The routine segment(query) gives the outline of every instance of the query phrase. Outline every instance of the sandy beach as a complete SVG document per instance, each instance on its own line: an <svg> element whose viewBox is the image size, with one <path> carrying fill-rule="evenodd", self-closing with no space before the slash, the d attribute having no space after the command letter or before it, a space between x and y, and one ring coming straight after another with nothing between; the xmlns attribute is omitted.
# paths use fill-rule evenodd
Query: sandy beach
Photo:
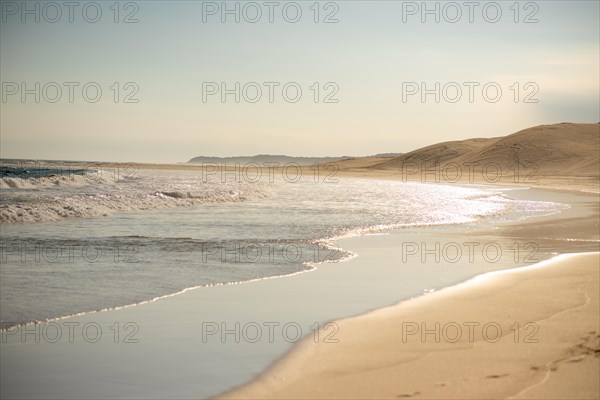
<svg viewBox="0 0 600 400"><path fill-rule="evenodd" d="M584 206L586 213L575 207L562 213L562 217L539 218L499 228L501 236L527 238L538 241L541 247L562 255L527 267L488 273L449 288L357 317L338 321L340 334L338 343L332 347L306 339L252 383L224 394L220 398L344 398L503 399L597 399L600 394L600 316L599 299L600 256L598 249L598 194L591 194ZM576 190L553 190L552 198L565 200ZM581 185L577 189L597 193L596 185ZM573 250L594 249L586 254L570 254ZM566 186L554 180L555 185Z"/></svg>
<svg viewBox="0 0 600 400"><path fill-rule="evenodd" d="M598 252L578 255L564 255L532 267L487 274L453 287L357 318L339 321L340 330L339 343L333 347L306 341L251 385L227 394L222 398L358 398L497 399L597 399L599 394L600 345L598 290L599 260Z"/></svg>

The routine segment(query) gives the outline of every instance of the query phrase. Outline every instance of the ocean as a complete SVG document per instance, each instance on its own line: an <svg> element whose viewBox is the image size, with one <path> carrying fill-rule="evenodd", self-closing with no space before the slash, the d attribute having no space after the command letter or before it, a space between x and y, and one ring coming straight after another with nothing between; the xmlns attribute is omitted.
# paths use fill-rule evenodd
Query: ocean
<svg viewBox="0 0 600 400"><path fill-rule="evenodd" d="M4 328L33 321L45 321L78 314L135 305L201 287L248 282L309 272L323 263L342 261L357 256L337 245L336 239L399 229L449 225L464 226L485 222L513 221L533 216L557 213L566 206L558 203L510 199L506 188L470 187L384 180L269 174L261 179L234 171L224 175L195 171L138 169L135 164L75 163L66 167L45 162L11 160L1 165L0 189L1 254L0 263L0 322Z"/></svg>

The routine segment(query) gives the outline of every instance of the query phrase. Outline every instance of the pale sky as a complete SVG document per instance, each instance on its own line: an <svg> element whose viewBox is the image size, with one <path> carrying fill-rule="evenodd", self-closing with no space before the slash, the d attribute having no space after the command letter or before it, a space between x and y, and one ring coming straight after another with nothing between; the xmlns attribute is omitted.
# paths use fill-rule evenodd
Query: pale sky
<svg viewBox="0 0 600 400"><path fill-rule="evenodd" d="M441 141L506 135L534 125L564 122L596 122L600 121L599 1L513 1L490 2L445 2L426 2L429 10L439 9L439 23L434 14L423 14L422 2L383 1L287 2L227 2L228 9L240 8L239 23L235 22L235 13L222 15L223 2L179 1L150 1L120 2L116 16L114 2L76 2L71 10L62 2L2 2L2 21L0 35L0 73L2 84L0 157L5 158L156 162L182 162L199 155L214 156L252 155L261 153L314 156L367 155L386 152L403 152ZM240 102L235 102L235 93L227 94L222 103L220 83L233 92L238 81ZM292 102L297 86L303 91L297 102ZM252 104L258 86L263 96ZM421 89L431 90L422 102ZM97 86L103 92L94 104ZM298 8L303 14L292 24ZM434 102L439 81L439 103ZM323 102L329 94L336 103ZM123 102L127 95L138 103ZM273 102L269 102L269 87L273 92ZM503 92L495 101L497 87ZM339 22L324 23L325 17ZM211 96L207 89L220 90ZM137 23L123 23L127 17Z"/></svg>

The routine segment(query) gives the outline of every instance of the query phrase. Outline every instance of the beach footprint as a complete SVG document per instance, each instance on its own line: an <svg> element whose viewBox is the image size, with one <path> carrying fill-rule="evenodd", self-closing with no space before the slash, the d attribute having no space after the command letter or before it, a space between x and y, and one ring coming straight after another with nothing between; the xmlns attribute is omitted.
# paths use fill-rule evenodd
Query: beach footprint
<svg viewBox="0 0 600 400"><path fill-rule="evenodd" d="M490 375L486 376L486 378L491 379L495 379L502 378L510 375L508 374L500 374L502 375L492 374L494 375Z"/></svg>
<svg viewBox="0 0 600 400"><path fill-rule="evenodd" d="M416 391L411 394L400 394L395 397L399 398L409 398L420 395L420 392Z"/></svg>

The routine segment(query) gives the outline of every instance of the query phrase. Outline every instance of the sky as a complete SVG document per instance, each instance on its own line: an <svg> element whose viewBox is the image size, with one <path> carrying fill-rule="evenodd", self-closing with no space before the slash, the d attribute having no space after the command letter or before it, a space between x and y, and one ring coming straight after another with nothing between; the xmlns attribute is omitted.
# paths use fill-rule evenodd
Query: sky
<svg viewBox="0 0 600 400"><path fill-rule="evenodd" d="M11 158L100 161L181 162L196 156L232 156L262 154L284 154L298 156L359 156L390 152L405 152L437 142L469 138L502 136L539 124L600 121L599 1L512 1L495 2L317 1L206 2L194 1L1 2L0 55L1 100L0 107L0 158Z"/></svg>

